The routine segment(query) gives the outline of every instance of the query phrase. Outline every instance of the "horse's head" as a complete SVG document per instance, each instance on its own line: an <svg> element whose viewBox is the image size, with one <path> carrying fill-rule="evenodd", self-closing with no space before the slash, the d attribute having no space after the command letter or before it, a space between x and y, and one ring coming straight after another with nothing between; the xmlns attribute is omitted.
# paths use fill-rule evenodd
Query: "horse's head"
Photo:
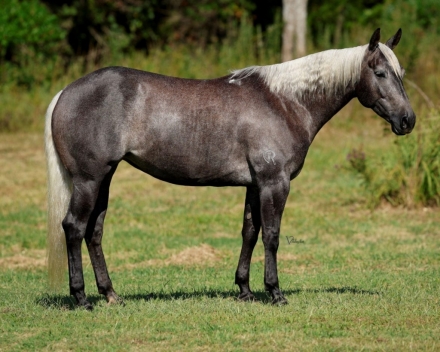
<svg viewBox="0 0 440 352"><path fill-rule="evenodd" d="M410 133L414 127L416 119L415 113L413 111L404 88L402 79L404 72L392 50L394 49L399 42L401 37L401 29L384 44L379 43L380 37L380 29L377 29L373 34L362 62L360 78L356 88L357 97L363 106L371 108L380 116L391 124L393 132L398 135L402 135Z"/></svg>

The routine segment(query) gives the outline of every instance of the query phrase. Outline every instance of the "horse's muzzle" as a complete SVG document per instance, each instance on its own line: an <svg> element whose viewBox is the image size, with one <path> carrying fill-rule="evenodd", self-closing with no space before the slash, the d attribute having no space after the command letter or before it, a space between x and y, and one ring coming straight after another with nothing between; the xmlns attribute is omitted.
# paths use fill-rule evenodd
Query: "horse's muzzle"
<svg viewBox="0 0 440 352"><path fill-rule="evenodd" d="M405 135L411 133L415 125L416 120L416 116L412 110L410 113L406 113L400 118L395 119L391 118L392 131L397 135Z"/></svg>

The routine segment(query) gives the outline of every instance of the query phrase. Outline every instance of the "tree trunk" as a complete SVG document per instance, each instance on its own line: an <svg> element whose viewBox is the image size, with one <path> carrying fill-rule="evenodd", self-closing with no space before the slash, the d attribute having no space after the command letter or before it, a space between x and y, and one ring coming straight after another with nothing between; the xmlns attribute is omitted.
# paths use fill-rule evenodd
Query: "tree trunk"
<svg viewBox="0 0 440 352"><path fill-rule="evenodd" d="M284 24L282 50L282 61L290 61L293 57L293 49L295 49L295 57L300 57L306 55L306 40L307 18L307 4L308 0L283 0L283 20Z"/></svg>
<svg viewBox="0 0 440 352"><path fill-rule="evenodd" d="M292 59L294 33L295 31L295 4L296 0L283 0L283 7L282 11L284 27L283 26L282 49L282 62L288 61Z"/></svg>

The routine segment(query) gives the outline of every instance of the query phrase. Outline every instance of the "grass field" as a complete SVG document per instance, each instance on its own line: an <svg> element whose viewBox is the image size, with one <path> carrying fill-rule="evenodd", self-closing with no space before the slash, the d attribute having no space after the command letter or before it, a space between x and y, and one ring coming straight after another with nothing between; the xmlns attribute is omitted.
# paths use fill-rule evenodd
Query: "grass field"
<svg viewBox="0 0 440 352"><path fill-rule="evenodd" d="M0 295L0 351L44 350L49 351L262 351L266 350L369 351L440 350L439 250L440 220L438 208L403 209L384 206L371 210L366 205L366 196L358 178L344 168L347 152L361 144L366 151L385 153L396 137L383 131L384 124L370 112L359 129L350 119L361 107L353 103L322 130L312 146L302 174L292 182L291 192L283 218L279 256L280 284L290 304L282 307L272 306L263 286L263 247L261 241L257 244L251 270L251 284L260 302L244 304L235 300L239 290L234 284L234 275L241 244L240 236L244 188L194 188L173 186L156 180L124 164L118 169L112 185L110 206L103 245L115 289L124 298L126 306L110 306L97 294L91 266L84 246L86 290L95 308L92 313L76 308L68 293L67 281L61 292L49 292L45 268L45 166L42 134L4 134L0 135ZM301 243L290 243L293 237Z"/></svg>

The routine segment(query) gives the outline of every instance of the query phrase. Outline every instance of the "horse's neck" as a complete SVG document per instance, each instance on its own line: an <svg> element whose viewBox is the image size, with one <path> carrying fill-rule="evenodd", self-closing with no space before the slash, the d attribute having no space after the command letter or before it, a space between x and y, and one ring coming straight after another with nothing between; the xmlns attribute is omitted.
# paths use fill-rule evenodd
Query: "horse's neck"
<svg viewBox="0 0 440 352"><path fill-rule="evenodd" d="M355 97L355 89L345 91L344 93L339 93L332 95L320 94L310 95L304 98L300 101L290 98L286 98L291 101L293 108L300 106L302 107L298 110L293 112L302 123L304 127L308 132L310 143L314 139L316 135L324 125L346 105L347 105L350 100ZM303 111L304 108L307 112Z"/></svg>
<svg viewBox="0 0 440 352"><path fill-rule="evenodd" d="M312 140L320 128L327 122L355 96L355 86L359 79L361 63L365 52L365 46L340 50L330 50L285 63L263 67L261 73L267 85L274 94L281 95L286 99L291 101L293 105L300 105L308 111L312 120L309 124L310 133Z"/></svg>
<svg viewBox="0 0 440 352"><path fill-rule="evenodd" d="M311 92L304 92L299 96L295 94L278 93L272 91L271 94L282 101L281 105L285 109L283 113L286 113L286 118L296 120L308 133L309 141L312 142L319 130L351 100L356 96L355 87L349 87L344 90L334 91L330 93L325 91ZM286 109L287 105L290 107Z"/></svg>

